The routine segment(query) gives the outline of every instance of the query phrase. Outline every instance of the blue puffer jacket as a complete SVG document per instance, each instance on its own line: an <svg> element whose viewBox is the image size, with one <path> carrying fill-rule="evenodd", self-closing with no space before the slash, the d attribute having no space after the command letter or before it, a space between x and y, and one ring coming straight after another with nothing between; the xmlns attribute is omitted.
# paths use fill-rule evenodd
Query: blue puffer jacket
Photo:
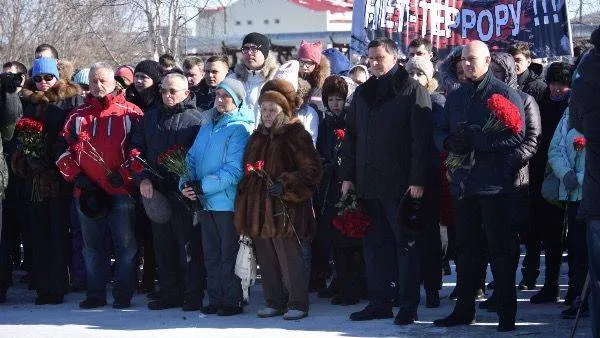
<svg viewBox="0 0 600 338"><path fill-rule="evenodd" d="M564 201L578 201L582 199L582 188L584 176L585 160L585 148L578 152L574 148L573 143L574 139L583 135L574 128L568 129L569 110L567 109L564 114L555 131L548 152L548 163L551 167L556 177L560 179L559 194L559 200ZM578 187L568 193L563 182L563 178L569 171L573 171L577 175Z"/></svg>
<svg viewBox="0 0 600 338"><path fill-rule="evenodd" d="M219 211L233 211L237 185L243 175L243 156L253 123L252 114L244 104L241 108L225 114L215 121L213 117L217 114L216 107L206 111L210 117L207 123L203 124L194 142L187 155L187 160L191 179L200 181L204 196L201 202L206 210ZM184 182L180 181L180 189Z"/></svg>

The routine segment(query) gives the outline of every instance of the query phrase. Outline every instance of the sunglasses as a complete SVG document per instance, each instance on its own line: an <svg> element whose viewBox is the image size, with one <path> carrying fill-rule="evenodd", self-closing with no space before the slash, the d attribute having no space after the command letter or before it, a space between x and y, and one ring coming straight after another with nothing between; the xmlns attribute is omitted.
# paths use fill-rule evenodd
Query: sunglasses
<svg viewBox="0 0 600 338"><path fill-rule="evenodd" d="M252 53L257 53L260 49L262 46L258 45L260 46L248 45L250 46L243 46L241 49L242 53L247 54L251 52Z"/></svg>
<svg viewBox="0 0 600 338"><path fill-rule="evenodd" d="M183 89L165 88L160 88L160 93L164 95L168 94L173 95L175 95L177 92L186 90L187 89Z"/></svg>
<svg viewBox="0 0 600 338"><path fill-rule="evenodd" d="M46 74L42 75L38 75L33 77L33 80L37 83L43 82L41 81L43 80L47 82L51 82L54 77L54 75L50 74Z"/></svg>
<svg viewBox="0 0 600 338"><path fill-rule="evenodd" d="M300 67L315 66L316 66L316 63L314 61L310 60L299 60L299 63Z"/></svg>

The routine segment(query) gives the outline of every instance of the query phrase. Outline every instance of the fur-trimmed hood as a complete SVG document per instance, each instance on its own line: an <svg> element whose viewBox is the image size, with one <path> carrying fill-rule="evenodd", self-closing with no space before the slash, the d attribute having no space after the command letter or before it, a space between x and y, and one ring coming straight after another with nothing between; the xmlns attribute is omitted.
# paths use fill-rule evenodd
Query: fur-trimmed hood
<svg viewBox="0 0 600 338"><path fill-rule="evenodd" d="M456 68L458 63L460 62L463 46L458 46L453 48L450 52L439 65L439 72L441 83L446 94L447 94L461 86L456 76Z"/></svg>
<svg viewBox="0 0 600 338"><path fill-rule="evenodd" d="M24 95L24 98L28 101L33 104L46 104L55 103L67 100L80 94L81 88L76 84L68 80L60 80L55 83L56 84L45 92L39 91L34 91L29 95Z"/></svg>
<svg viewBox="0 0 600 338"><path fill-rule="evenodd" d="M268 57L266 58L263 66L260 70L256 71L262 74L265 80L269 80L273 79L273 77L278 67L277 63L274 57L270 53ZM237 77L240 81L245 82L248 78L249 73L254 71L248 69L241 60L234 68L234 72Z"/></svg>

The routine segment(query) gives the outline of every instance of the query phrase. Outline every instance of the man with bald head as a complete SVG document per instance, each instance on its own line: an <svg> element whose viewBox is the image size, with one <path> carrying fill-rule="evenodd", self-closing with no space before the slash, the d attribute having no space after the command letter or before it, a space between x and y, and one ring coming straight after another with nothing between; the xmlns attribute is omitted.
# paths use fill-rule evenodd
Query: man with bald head
<svg viewBox="0 0 600 338"><path fill-rule="evenodd" d="M86 299L79 304L80 308L87 309L102 307L106 304L107 255L104 235L110 234L116 252L116 267L113 292L113 308L119 309L128 308L135 289L135 260L137 245L134 234L134 202L131 196L133 186L128 174L122 166L126 159L130 128L140 120L142 112L137 106L126 101L123 92L116 89L116 81L114 77L114 69L106 63L97 63L91 67L89 79L90 98L82 105L73 110L66 121L61 134L68 146L56 163L65 180L74 183L74 194L77 198L76 205L84 243L83 255L85 260L87 279L87 290ZM108 206L101 209L99 201L107 201ZM90 156L94 151L102 158ZM83 142L84 137L89 141Z"/></svg>
<svg viewBox="0 0 600 338"><path fill-rule="evenodd" d="M188 148L192 145L201 123L200 112L196 107L195 99L191 99L186 76L176 73L170 73L163 78L160 89L163 104L155 106L146 113L141 123L132 129L131 147L140 151L142 156L155 172L159 172L163 179L144 171L137 175L140 193L146 204L160 194L165 196L172 213L171 220L159 220L149 212L154 240L154 246L158 268L158 277L160 289L160 298L149 303L148 307L152 310L160 310L169 308L180 307L185 311L199 310L202 306L204 273L200 226L192 227L192 213L177 199L179 178L166 170L164 166L159 165L159 156L172 147L178 145Z"/></svg>
<svg viewBox="0 0 600 338"><path fill-rule="evenodd" d="M475 317L475 299L478 277L478 255L482 250L480 238L486 236L491 260L492 271L496 284L499 320L498 331L510 331L515 329L516 301L515 278L518 259L517 233L511 228L511 193L515 188L514 183L520 166L514 153L525 137L522 129L518 134L509 130L497 131L481 131L493 112L488 107L487 102L493 94L498 94L505 98L507 105L512 104L517 108L524 122L524 111L522 100L516 91L494 77L490 69L491 58L488 47L482 41L472 41L463 49L461 60L467 82L458 89L450 93L446 102L445 111L435 132L435 142L439 149L455 155L462 155L464 159L459 167L447 170L455 205L456 238L458 253L457 267L460 271L457 282L458 299L454 310L448 317L434 321L434 325L442 327L472 324Z"/></svg>

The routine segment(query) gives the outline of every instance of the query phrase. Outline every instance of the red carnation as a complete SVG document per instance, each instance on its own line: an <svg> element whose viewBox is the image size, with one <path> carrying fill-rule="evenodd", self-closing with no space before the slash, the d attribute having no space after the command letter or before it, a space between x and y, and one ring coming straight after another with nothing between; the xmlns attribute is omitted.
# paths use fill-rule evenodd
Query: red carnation
<svg viewBox="0 0 600 338"><path fill-rule="evenodd" d="M524 124L518 107L501 94L493 94L487 101L487 107L492 113L492 115L482 130L493 130L500 131L506 129L511 130L513 134L519 134L523 129Z"/></svg>
<svg viewBox="0 0 600 338"><path fill-rule="evenodd" d="M345 137L346 132L345 129L337 129L333 131L338 141L343 141Z"/></svg>
<svg viewBox="0 0 600 338"><path fill-rule="evenodd" d="M264 166L264 161L260 160L258 161L256 161L253 166L254 166L256 170L261 171L263 170Z"/></svg>
<svg viewBox="0 0 600 338"><path fill-rule="evenodd" d="M255 171L255 169L253 165L249 163L248 162L245 166L245 174L250 176L251 172Z"/></svg>
<svg viewBox="0 0 600 338"><path fill-rule="evenodd" d="M130 150L130 158L134 158L138 157L141 153L138 149L134 148Z"/></svg>
<svg viewBox="0 0 600 338"><path fill-rule="evenodd" d="M79 140L83 141L86 142L84 141L89 141L91 139L88 133L84 131L82 131L78 136Z"/></svg>
<svg viewBox="0 0 600 338"><path fill-rule="evenodd" d="M573 144L575 151L579 152L583 150L587 144L587 141L585 137L583 136L578 136L574 138L573 143Z"/></svg>

